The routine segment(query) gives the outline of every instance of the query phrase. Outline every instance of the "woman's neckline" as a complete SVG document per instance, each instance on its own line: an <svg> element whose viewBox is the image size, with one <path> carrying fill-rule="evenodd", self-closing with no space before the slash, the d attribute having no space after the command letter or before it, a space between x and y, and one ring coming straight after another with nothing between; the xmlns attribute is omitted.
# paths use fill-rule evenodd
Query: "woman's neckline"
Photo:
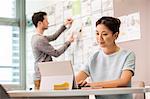
<svg viewBox="0 0 150 99"><path fill-rule="evenodd" d="M102 49L103 54L106 56L112 56L116 54L121 51L121 48L117 47L119 48L115 49L117 50L109 54L106 54Z"/></svg>

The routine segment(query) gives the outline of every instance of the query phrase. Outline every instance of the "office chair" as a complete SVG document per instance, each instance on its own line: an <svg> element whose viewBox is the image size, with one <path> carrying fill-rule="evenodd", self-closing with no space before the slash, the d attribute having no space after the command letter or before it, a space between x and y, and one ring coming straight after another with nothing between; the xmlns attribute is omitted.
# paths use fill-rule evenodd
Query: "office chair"
<svg viewBox="0 0 150 99"><path fill-rule="evenodd" d="M142 81L132 81L132 87L145 87L145 83ZM145 93L134 93L133 95L133 99L145 99Z"/></svg>
<svg viewBox="0 0 150 99"><path fill-rule="evenodd" d="M10 99L10 97L2 85L0 85L0 99Z"/></svg>

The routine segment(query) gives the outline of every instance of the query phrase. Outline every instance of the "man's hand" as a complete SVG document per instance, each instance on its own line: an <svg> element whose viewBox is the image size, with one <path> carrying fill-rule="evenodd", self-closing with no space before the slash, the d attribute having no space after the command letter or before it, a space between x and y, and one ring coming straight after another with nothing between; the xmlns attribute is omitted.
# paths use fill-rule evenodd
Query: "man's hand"
<svg viewBox="0 0 150 99"><path fill-rule="evenodd" d="M72 25L73 21L73 19L72 18L68 18L64 23L64 24L66 27L70 27Z"/></svg>
<svg viewBox="0 0 150 99"><path fill-rule="evenodd" d="M72 42L70 43L74 42L75 37L74 36L73 34L70 34L68 37L67 41Z"/></svg>

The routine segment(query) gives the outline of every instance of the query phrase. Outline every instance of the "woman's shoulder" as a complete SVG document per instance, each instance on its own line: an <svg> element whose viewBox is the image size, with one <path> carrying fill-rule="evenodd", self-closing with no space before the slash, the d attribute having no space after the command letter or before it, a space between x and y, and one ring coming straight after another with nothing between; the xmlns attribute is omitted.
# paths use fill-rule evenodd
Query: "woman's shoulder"
<svg viewBox="0 0 150 99"><path fill-rule="evenodd" d="M124 53L134 53L134 51L130 49L126 49L120 48L120 51Z"/></svg>
<svg viewBox="0 0 150 99"><path fill-rule="evenodd" d="M92 51L94 52L89 55L90 59L90 60L96 58L101 51L102 50L94 50L96 51Z"/></svg>
<svg viewBox="0 0 150 99"><path fill-rule="evenodd" d="M135 56L135 54L133 50L129 49L120 49L120 54L131 55Z"/></svg>

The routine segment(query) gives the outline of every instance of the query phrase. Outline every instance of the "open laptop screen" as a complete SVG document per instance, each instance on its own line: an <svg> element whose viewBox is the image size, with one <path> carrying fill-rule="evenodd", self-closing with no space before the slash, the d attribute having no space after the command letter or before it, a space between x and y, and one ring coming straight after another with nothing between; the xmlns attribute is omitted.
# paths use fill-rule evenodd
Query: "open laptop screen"
<svg viewBox="0 0 150 99"><path fill-rule="evenodd" d="M59 84L62 84L67 82L69 86L68 89L77 88L76 81L75 83L74 77L74 73L73 68L71 62L72 61L60 61L58 62L44 62L38 63L38 65L41 75L41 81L40 90L51 90L55 89L54 87L58 85L59 87Z"/></svg>

